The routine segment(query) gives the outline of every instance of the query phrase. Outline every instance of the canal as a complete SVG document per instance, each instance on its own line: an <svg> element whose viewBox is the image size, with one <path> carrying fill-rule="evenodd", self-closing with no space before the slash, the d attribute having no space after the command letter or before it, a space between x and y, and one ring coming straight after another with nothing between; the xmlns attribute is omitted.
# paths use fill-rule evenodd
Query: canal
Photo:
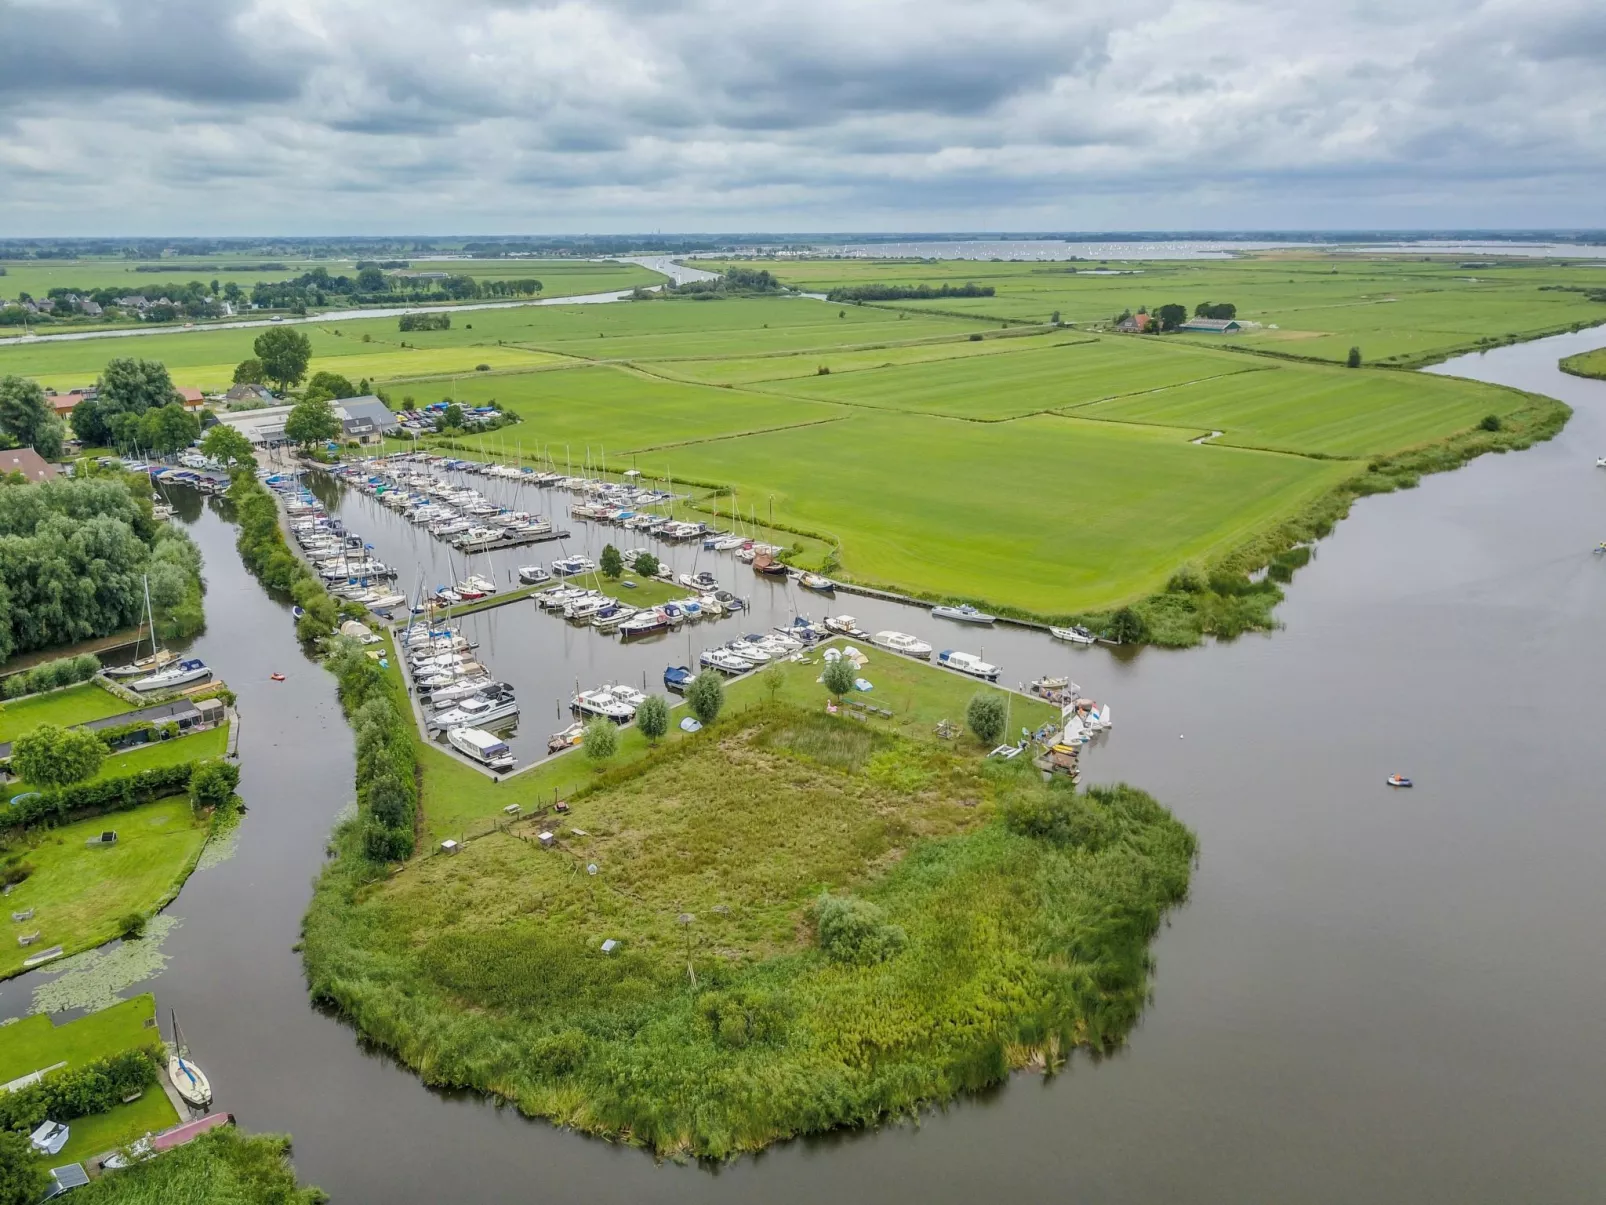
<svg viewBox="0 0 1606 1205"><path fill-rule="evenodd" d="M352 747L328 677L299 652L285 603L270 599L240 567L230 526L196 498L182 514L207 558L208 629L194 647L239 693L246 816L234 857L193 877L175 904L165 971L143 985L176 1010L226 1109L251 1129L293 1132L299 1173L345 1202L691 1202L913 1200L967 1205L979 1195L1086 1201L1598 1201L1606 1188L1598 1138L1606 1118L1606 882L1596 867L1606 842L1606 753L1599 738L1606 561L1590 554L1606 532L1606 384L1560 375L1556 358L1606 342L1598 331L1494 350L1437 369L1557 395L1577 411L1556 441L1424 479L1418 490L1360 501L1290 588L1280 632L1179 653L1072 652L1031 631L953 629L910 607L845 596L830 604L763 582L725 557L725 583L757 601L751 617L721 622L721 640L805 613L853 612L862 622L985 653L1011 682L1066 671L1121 717L1087 763L1090 780L1129 779L1164 800L1202 839L1194 892L1159 937L1153 1002L1124 1050L1102 1061L1079 1057L1054 1081L1026 1077L908 1125L792 1143L711 1173L564 1133L481 1101L436 1093L307 1003L295 940L332 821L351 796ZM628 648L518 603L466 621L492 669L518 686L528 732L543 736L574 682L631 681L684 658L686 634ZM428 564L441 547L359 493L330 498L388 561ZM52 972L5 984L0 1012L21 1012ZM1417 780L1410 793L1384 788L1392 770ZM600 547L599 532L576 533L579 550Z"/></svg>

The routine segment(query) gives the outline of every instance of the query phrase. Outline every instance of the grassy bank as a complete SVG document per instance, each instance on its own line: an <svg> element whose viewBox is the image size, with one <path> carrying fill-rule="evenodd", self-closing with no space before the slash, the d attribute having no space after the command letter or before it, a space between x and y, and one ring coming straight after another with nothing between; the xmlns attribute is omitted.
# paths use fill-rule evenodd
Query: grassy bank
<svg viewBox="0 0 1606 1205"><path fill-rule="evenodd" d="M248 1135L231 1126L211 1131L192 1142L151 1160L103 1177L74 1192L73 1200L80 1205L318 1205L330 1199L318 1189L298 1187L290 1159L290 1138L272 1135Z"/></svg>
<svg viewBox="0 0 1606 1205"><path fill-rule="evenodd" d="M1572 375L1602 379L1606 379L1606 347L1567 357L1558 362L1560 369Z"/></svg>
<svg viewBox="0 0 1606 1205"><path fill-rule="evenodd" d="M195 818L189 799L181 797L148 804L128 811L32 832L3 851L8 873L29 871L4 900L12 939L0 945L0 978L20 973L27 957L59 944L67 955L95 947L120 935L130 914L148 916L170 901L193 869L209 832L208 821ZM88 844L109 828L118 833L116 845ZM17 946L15 935L38 932L40 938L29 947ZM9 921L9 912L33 909L35 916L24 922Z"/></svg>
<svg viewBox="0 0 1606 1205"><path fill-rule="evenodd" d="M205 731L146 743L106 757L97 773L87 782L99 782L132 775L141 771L223 756L227 747L229 725L225 723ZM15 783L5 789L12 795L38 789L28 783Z"/></svg>
<svg viewBox="0 0 1606 1205"><path fill-rule="evenodd" d="M388 880L371 884L350 826L337 837L342 854L322 878L305 925L305 954L313 995L340 1006L370 1038L393 1050L432 1083L474 1087L506 1097L528 1113L665 1152L727 1157L790 1135L871 1122L995 1082L1016 1066L1058 1064L1075 1045L1102 1050L1119 1044L1144 1004L1151 964L1146 948L1165 908L1184 897L1194 839L1149 798L1124 787L1088 796L1042 783L1027 765L981 762L972 753L768 701L609 773L575 796L556 851L533 844L534 823L473 842L459 856L422 859ZM608 937L621 943L611 956L597 948Z"/></svg>

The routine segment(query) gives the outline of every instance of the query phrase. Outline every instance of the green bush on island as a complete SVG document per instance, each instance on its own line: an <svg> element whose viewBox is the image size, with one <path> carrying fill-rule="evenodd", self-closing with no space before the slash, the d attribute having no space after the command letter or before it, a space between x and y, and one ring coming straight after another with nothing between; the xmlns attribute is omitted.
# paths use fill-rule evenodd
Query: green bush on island
<svg viewBox="0 0 1606 1205"><path fill-rule="evenodd" d="M376 884L364 862L360 819L345 823L302 930L310 990L434 1084L493 1091L531 1115L668 1152L726 1158L792 1135L877 1122L996 1082L1014 1067L1059 1067L1076 1046L1101 1052L1120 1045L1147 1000L1152 959L1147 946L1167 908L1185 897L1195 845L1191 834L1141 791L1119 786L1075 805L1098 817L1096 841L1085 823L1021 825L1008 818L1052 811L1065 787L1045 785L1029 764L986 762L930 739L913 740L817 711L765 703L728 716L698 736L663 746L571 795L565 858L507 834L472 842L453 859L422 859Z"/></svg>

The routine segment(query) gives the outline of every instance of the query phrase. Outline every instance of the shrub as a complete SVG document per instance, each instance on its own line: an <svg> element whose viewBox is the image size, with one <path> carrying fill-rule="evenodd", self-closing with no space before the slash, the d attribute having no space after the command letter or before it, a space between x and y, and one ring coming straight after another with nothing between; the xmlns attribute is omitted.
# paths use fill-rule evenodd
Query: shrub
<svg viewBox="0 0 1606 1205"><path fill-rule="evenodd" d="M739 988L727 991L709 991L698 1000L698 1012L708 1026L715 1041L722 1046L739 1049L757 1043L772 1041L784 1036L786 1011L781 999L774 994L751 988Z"/></svg>
<svg viewBox="0 0 1606 1205"><path fill-rule="evenodd" d="M194 763L188 762L173 766L156 767L130 775L78 784L36 794L13 805L3 812L6 825L30 828L45 822L79 818L129 809L181 792L187 788Z"/></svg>
<svg viewBox="0 0 1606 1205"><path fill-rule="evenodd" d="M861 966L871 965L885 961L896 955L908 942L902 927L887 923L882 909L873 903L851 896L833 896L826 894L820 897L813 910L818 943L823 952L834 961Z"/></svg>
<svg viewBox="0 0 1606 1205"><path fill-rule="evenodd" d="M146 929L147 920L143 914L138 912L131 912L122 917L118 924L119 936L126 940L138 939L143 937Z"/></svg>
<svg viewBox="0 0 1606 1205"><path fill-rule="evenodd" d="M535 1043L531 1052L532 1060L539 1071L550 1077L559 1078L569 1074L579 1067L584 1060L586 1043L585 1033L576 1028L570 1028L542 1038Z"/></svg>
<svg viewBox="0 0 1606 1205"><path fill-rule="evenodd" d="M1102 847L1107 835L1107 827L1102 817L1085 796L1079 796L1070 785L1054 785L1009 799L1004 808L1004 819L1009 828L1021 835L1047 841L1059 845L1080 847L1095 851Z"/></svg>
<svg viewBox="0 0 1606 1205"><path fill-rule="evenodd" d="M233 799L240 777L240 769L238 765L219 759L199 762L190 776L189 789L192 806L198 810L210 808L215 809L225 808Z"/></svg>
<svg viewBox="0 0 1606 1205"><path fill-rule="evenodd" d="M852 662L844 657L826 664L822 676L823 683L828 691L839 699L854 689L855 670Z"/></svg>
<svg viewBox="0 0 1606 1205"><path fill-rule="evenodd" d="M1202 592L1208 587L1204 572L1196 565L1189 564L1176 571L1169 580L1166 587L1167 592L1195 594Z"/></svg>
<svg viewBox="0 0 1606 1205"><path fill-rule="evenodd" d="M1122 607L1111 616L1108 628L1108 636L1119 643L1140 643L1148 637L1148 626L1140 615L1130 607Z"/></svg>
<svg viewBox="0 0 1606 1205"><path fill-rule="evenodd" d="M1362 362L1362 355L1360 347L1350 347L1345 364L1350 368L1357 368L1361 366Z"/></svg>
<svg viewBox="0 0 1606 1205"><path fill-rule="evenodd" d="M654 695L647 698L638 709L635 719L638 727L650 742L655 743L667 733L669 725L670 715L667 702L662 696Z"/></svg>
<svg viewBox="0 0 1606 1205"><path fill-rule="evenodd" d="M1002 693L989 691L976 693L967 706L967 723L971 730L984 745L996 746L1002 738L1007 720L1007 701Z"/></svg>
<svg viewBox="0 0 1606 1205"><path fill-rule="evenodd" d="M660 571L661 566L657 557L650 553L642 553L636 559L633 567L638 574L644 577L655 577Z"/></svg>
<svg viewBox="0 0 1606 1205"><path fill-rule="evenodd" d="M605 718L597 717L586 724L583 731L583 744L587 757L592 761L600 764L610 759L616 754L618 746L618 731L614 724Z"/></svg>
<svg viewBox="0 0 1606 1205"><path fill-rule="evenodd" d="M983 341L983 335L979 333L970 333L967 340L975 342Z"/></svg>
<svg viewBox="0 0 1606 1205"><path fill-rule="evenodd" d="M48 1118L60 1122L107 1111L120 1103L123 1097L144 1089L158 1082L155 1050L134 1049L75 1068L52 1072L31 1085L0 1096L0 1128L8 1130L31 1130Z"/></svg>
<svg viewBox="0 0 1606 1205"><path fill-rule="evenodd" d="M1480 422L1479 426L1482 430L1490 432L1498 432L1502 427L1502 419L1497 415L1491 414L1484 417Z"/></svg>
<svg viewBox="0 0 1606 1205"><path fill-rule="evenodd" d="M718 716L724 702L724 683L718 671L706 670L696 676L687 688L685 697L689 708L697 720L704 725L711 724Z"/></svg>

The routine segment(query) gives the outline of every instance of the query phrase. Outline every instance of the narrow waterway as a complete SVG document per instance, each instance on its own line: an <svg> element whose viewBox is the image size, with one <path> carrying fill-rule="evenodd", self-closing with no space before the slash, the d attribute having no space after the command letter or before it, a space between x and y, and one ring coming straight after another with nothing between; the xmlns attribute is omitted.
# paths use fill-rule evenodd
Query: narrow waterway
<svg viewBox="0 0 1606 1205"><path fill-rule="evenodd" d="M241 569L228 524L194 504L186 515L207 560L209 629L195 647L240 692L246 818L234 858L193 878L175 904L167 970L147 986L178 1013L226 1108L252 1129L292 1131L299 1171L344 1202L782 1202L912 1200L964 1205L982 1195L1028 1200L1595 1202L1606 1193L1599 1139L1606 1117L1606 880L1596 868L1606 837L1606 752L1599 738L1606 560L1590 554L1606 530L1606 385L1557 373L1556 358L1606 341L1598 331L1471 356L1439 370L1522 386L1569 400L1577 414L1559 439L1523 453L1488 457L1407 493L1361 501L1291 588L1280 633L1182 653L1074 653L1026 631L958 632L915 610L844 596L829 608L970 649L982 644L1010 681L1062 670L1114 705L1120 722L1089 762L1091 779L1127 778L1163 798L1202 838L1194 892L1158 940L1154 1001L1124 1051L1101 1061L1078 1057L1056 1081L1024 1077L913 1124L789 1144L711 1174L555 1130L479 1100L438 1095L307 1004L295 939L329 826L351 793L351 744L326 675L298 652L287 613ZM655 673L684 651L675 640L629 649L518 604L474 620L486 659L533 704L585 680ZM337 502L389 559L433 556L414 530L359 494ZM791 611L797 600L742 586L734 564L721 576L762 601L752 620L725 624L730 635ZM4 985L0 1012L25 1009L36 975ZM1414 791L1389 792L1382 778L1396 769L1416 778Z"/></svg>

